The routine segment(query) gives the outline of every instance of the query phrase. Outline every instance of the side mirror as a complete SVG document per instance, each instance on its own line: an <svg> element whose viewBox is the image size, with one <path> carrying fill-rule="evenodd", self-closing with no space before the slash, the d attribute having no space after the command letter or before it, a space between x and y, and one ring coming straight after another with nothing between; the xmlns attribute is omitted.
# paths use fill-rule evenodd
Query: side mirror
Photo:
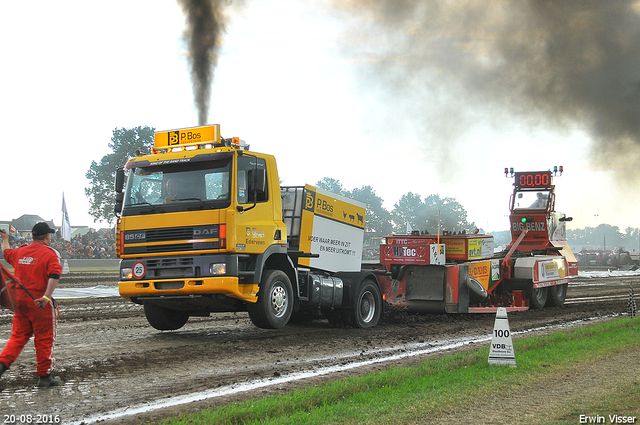
<svg viewBox="0 0 640 425"><path fill-rule="evenodd" d="M115 189L116 193L121 194L123 193L125 175L124 170L123 168L118 168L116 172L115 181Z"/></svg>
<svg viewBox="0 0 640 425"><path fill-rule="evenodd" d="M123 205L124 193L120 192L116 194L115 201L114 211L118 216L121 214Z"/></svg>
<svg viewBox="0 0 640 425"><path fill-rule="evenodd" d="M569 222L573 220L573 217L562 217L558 219L560 220L558 221L563 222Z"/></svg>
<svg viewBox="0 0 640 425"><path fill-rule="evenodd" d="M251 194L256 193L256 200L263 199L266 192L266 171L267 170L263 169L256 168L248 170L248 175L249 193Z"/></svg>

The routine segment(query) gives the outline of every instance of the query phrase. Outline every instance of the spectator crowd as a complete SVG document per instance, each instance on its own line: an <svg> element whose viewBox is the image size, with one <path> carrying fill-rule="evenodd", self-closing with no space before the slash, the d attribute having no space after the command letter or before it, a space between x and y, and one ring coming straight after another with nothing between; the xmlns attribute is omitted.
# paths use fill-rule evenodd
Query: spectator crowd
<svg viewBox="0 0 640 425"><path fill-rule="evenodd" d="M86 234L74 236L70 241L63 240L58 233L54 236L50 246L59 252L62 259L109 259L116 258L115 251L115 240L113 231L97 231L90 229ZM9 240L11 248L15 248L32 242L30 233L25 237L21 236L11 235Z"/></svg>

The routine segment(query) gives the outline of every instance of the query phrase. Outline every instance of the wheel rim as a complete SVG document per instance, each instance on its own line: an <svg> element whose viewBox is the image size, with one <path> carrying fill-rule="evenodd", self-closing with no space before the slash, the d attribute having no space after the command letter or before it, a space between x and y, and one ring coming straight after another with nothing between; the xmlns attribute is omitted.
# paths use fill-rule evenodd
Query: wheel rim
<svg viewBox="0 0 640 425"><path fill-rule="evenodd" d="M533 290L532 297L532 302L535 303L532 308L542 308L546 303L548 296L548 289L549 288L546 287L542 288L536 288Z"/></svg>
<svg viewBox="0 0 640 425"><path fill-rule="evenodd" d="M367 323L371 321L375 315L376 311L375 299L373 294L368 291L362 295L359 307L359 311L363 322Z"/></svg>
<svg viewBox="0 0 640 425"><path fill-rule="evenodd" d="M279 285L274 287L271 293L271 305L275 316L280 317L284 316L287 308L288 301L286 291L284 287Z"/></svg>
<svg viewBox="0 0 640 425"><path fill-rule="evenodd" d="M564 299L566 295L567 285L559 285L558 292L559 296L564 300Z"/></svg>

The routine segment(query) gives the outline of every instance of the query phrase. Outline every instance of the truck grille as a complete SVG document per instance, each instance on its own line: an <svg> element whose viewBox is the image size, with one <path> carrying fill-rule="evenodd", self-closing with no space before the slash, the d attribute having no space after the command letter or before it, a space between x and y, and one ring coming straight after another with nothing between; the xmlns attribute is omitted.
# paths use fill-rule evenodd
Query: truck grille
<svg viewBox="0 0 640 425"><path fill-rule="evenodd" d="M193 257L184 256L186 257L167 257L151 258L146 260L147 272L147 276L150 278L156 278L163 279L193 277L200 275L200 267L195 266L195 262ZM164 287L161 289L176 289Z"/></svg>
<svg viewBox="0 0 640 425"><path fill-rule="evenodd" d="M176 258L166 258L146 260L147 267L154 268L161 267L184 266L192 266L194 261L192 257L180 257Z"/></svg>
<svg viewBox="0 0 640 425"><path fill-rule="evenodd" d="M158 229L150 230L146 231L146 242L158 242L176 240L193 239L193 227L187 227L185 228Z"/></svg>
<svg viewBox="0 0 640 425"><path fill-rule="evenodd" d="M219 232L219 225L194 226L171 228L152 229L125 231L123 237L123 255L152 254L205 250L211 250L220 249ZM191 240L200 240L197 242L191 242ZM170 243L174 241L179 243Z"/></svg>

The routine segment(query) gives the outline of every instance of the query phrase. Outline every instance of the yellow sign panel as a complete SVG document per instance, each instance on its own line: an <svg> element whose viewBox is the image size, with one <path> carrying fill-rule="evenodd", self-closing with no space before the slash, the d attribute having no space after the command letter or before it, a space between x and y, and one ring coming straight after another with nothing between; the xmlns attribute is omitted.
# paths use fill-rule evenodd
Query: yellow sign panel
<svg viewBox="0 0 640 425"><path fill-rule="evenodd" d="M477 259L482 258L482 243L480 239L469 239L468 244L468 258L471 259Z"/></svg>
<svg viewBox="0 0 640 425"><path fill-rule="evenodd" d="M465 241L461 239L449 240L445 239L444 241L446 248L447 255L458 255L464 257L466 254L466 248Z"/></svg>
<svg viewBox="0 0 640 425"><path fill-rule="evenodd" d="M567 275L567 271L565 265L565 261L564 257L560 257L557 259L551 259L538 262L538 268L537 279L533 282L541 282L565 278Z"/></svg>
<svg viewBox="0 0 640 425"><path fill-rule="evenodd" d="M366 209L363 204L335 195L306 184L304 194L299 247L301 251L319 255L317 258L299 258L299 264L329 271L360 271Z"/></svg>
<svg viewBox="0 0 640 425"><path fill-rule="evenodd" d="M212 126L207 126L157 132L155 134L155 148L164 148L182 145L209 143L215 144L220 143L220 129L219 125L210 125Z"/></svg>
<svg viewBox="0 0 640 425"><path fill-rule="evenodd" d="M329 193L325 195L312 186L306 184L305 191L304 210L308 211L320 216L360 228L364 230L365 216L366 209L334 197Z"/></svg>
<svg viewBox="0 0 640 425"><path fill-rule="evenodd" d="M491 260L487 261L481 261L466 263L468 266L468 274L472 277L479 281L485 289L489 290L489 285L491 274Z"/></svg>

